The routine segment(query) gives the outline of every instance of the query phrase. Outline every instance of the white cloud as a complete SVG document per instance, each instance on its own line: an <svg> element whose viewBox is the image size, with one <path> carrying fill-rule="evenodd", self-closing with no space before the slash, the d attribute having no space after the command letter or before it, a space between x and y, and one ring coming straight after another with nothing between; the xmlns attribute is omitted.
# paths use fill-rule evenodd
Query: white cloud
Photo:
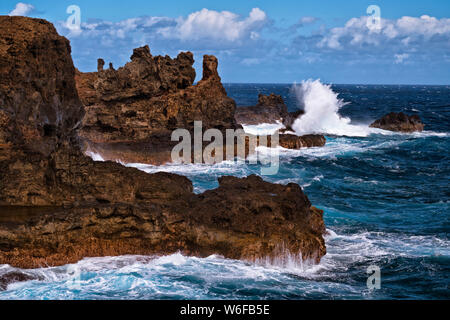
<svg viewBox="0 0 450 320"><path fill-rule="evenodd" d="M407 59L409 56L410 55L405 53L403 54L396 54L394 55L395 59L395 64L402 64L406 58Z"/></svg>
<svg viewBox="0 0 450 320"><path fill-rule="evenodd" d="M145 39L154 39L176 41L188 41L194 43L206 43L218 47L223 47L228 44L245 43L249 41L256 41L260 39L260 32L266 25L269 22L266 13L258 8L253 8L247 17L243 18L236 14L228 11L224 11L220 12L212 10L204 9L192 13L186 17L175 18L165 17L142 17L132 18L118 22L102 21L95 21L85 22L81 24L81 29L76 34L70 33L65 23L60 22L56 25L63 35L88 38L98 38L105 43L113 43L115 39L120 39L133 38L138 34L145 35Z"/></svg>
<svg viewBox="0 0 450 320"><path fill-rule="evenodd" d="M129 58L129 54L133 48L148 44L153 54L174 55L182 48L200 56L206 53L217 55L221 59L226 56L234 60L236 64L254 65L260 62L258 58L268 53L270 49L276 47L275 40L264 39L262 31L272 23L266 13L258 8L253 8L246 17L227 11L220 12L212 10L204 9L180 18L148 16L135 17L117 22L95 19L90 19L82 22L80 28L74 31L70 29L65 21L59 21L55 23L55 27L61 35L68 37L72 44L76 65L83 70L95 70L96 60L99 56L106 60L113 61L115 65L123 65Z"/></svg>
<svg viewBox="0 0 450 320"><path fill-rule="evenodd" d="M418 34L426 36L441 35L450 33L450 19L446 18L440 19L426 15L424 15L419 18L405 16L396 21L395 25L401 34L405 35L414 34Z"/></svg>
<svg viewBox="0 0 450 320"><path fill-rule="evenodd" d="M28 15L35 10L35 7L33 5L20 2L16 4L15 9L11 11L8 15L11 16L26 16Z"/></svg>
<svg viewBox="0 0 450 320"><path fill-rule="evenodd" d="M244 59L243 59L241 63L246 66L250 66L259 64L263 61L261 59L257 58L246 58Z"/></svg>
<svg viewBox="0 0 450 320"><path fill-rule="evenodd" d="M258 31L264 26L268 19L265 12L258 8L253 8L247 18L243 19L237 14L227 11L220 12L212 10L205 9L192 13L186 18L181 18L177 20L177 25L173 27L167 27L160 31L163 36L167 38L173 38L183 40L199 40L203 39L218 40L233 42L245 39L254 39L258 38Z"/></svg>
<svg viewBox="0 0 450 320"><path fill-rule="evenodd" d="M318 18L310 16L305 16L300 19L300 23L304 25L306 24L310 24L315 23L318 19Z"/></svg>
<svg viewBox="0 0 450 320"><path fill-rule="evenodd" d="M439 19L425 15L418 17L413 17L405 16L397 20L381 19L381 30L374 31L368 28L367 24L369 17L365 16L348 20L344 27L331 28L324 37L317 45L322 48L342 49L348 45L358 46L365 45L381 45L388 41L400 41L403 45L407 46L416 41L424 42L435 36L445 36L448 40L450 37L450 19L446 18Z"/></svg>

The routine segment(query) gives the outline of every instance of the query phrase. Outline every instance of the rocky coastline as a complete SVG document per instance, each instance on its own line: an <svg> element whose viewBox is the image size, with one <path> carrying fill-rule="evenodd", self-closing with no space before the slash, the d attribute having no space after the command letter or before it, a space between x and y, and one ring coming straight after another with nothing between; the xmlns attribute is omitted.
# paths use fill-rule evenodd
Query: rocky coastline
<svg viewBox="0 0 450 320"><path fill-rule="evenodd" d="M279 185L266 182L254 175L246 178L221 177L217 189L195 194L190 180L182 176L166 173L147 174L136 169L125 167L116 162L96 162L84 154L91 145L133 144L154 141L154 145L163 147L171 130L181 127L191 130L194 121L201 119L206 127L222 130L240 128L235 118L236 103L226 94L217 71L218 60L212 56L204 56L203 79L194 86L193 54L181 52L176 59L152 56L148 47L135 49L130 63L121 68L104 70L102 60L96 73L80 73L73 65L69 40L59 35L51 23L40 19L1 16L0 22L0 177L0 263L22 268L64 265L78 261L84 257L132 254L167 254L179 251L188 255L204 256L219 254L227 258L255 261L259 259L290 253L317 263L325 253L323 212L313 206L297 184ZM324 137L299 137L287 135L279 139L295 149L325 143Z"/></svg>
<svg viewBox="0 0 450 320"><path fill-rule="evenodd" d="M103 70L104 63L103 59L98 59L98 72L84 73L77 70L75 76L76 86L86 113L83 119L79 134L82 141L84 152L99 154L102 159L124 163L142 163L154 165L161 165L171 162L171 151L177 143L171 140L171 132L179 127L194 132L194 121L202 121L203 131L210 129L218 129L224 133L228 129L241 129L243 124L253 124L282 122L287 128L280 132L279 146L290 149L298 149L306 147L319 147L325 145L325 138L319 135L304 137L287 134L296 118L301 115L301 111L289 113L281 96L273 94L269 95L260 95L258 105L249 107L236 107L234 100L228 97L218 73L218 60L213 56L203 56L203 76L199 83L194 84L196 73L192 66L194 62L192 52L182 52L174 59L159 56L153 57L148 46L134 49L131 61L117 70L111 69ZM247 145L247 155L253 153L254 149Z"/></svg>

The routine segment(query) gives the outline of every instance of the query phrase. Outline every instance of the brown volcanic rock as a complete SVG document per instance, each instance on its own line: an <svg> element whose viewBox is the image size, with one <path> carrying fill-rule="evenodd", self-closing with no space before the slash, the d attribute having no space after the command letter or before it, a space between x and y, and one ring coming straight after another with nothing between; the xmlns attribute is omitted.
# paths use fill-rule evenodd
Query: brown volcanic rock
<svg viewBox="0 0 450 320"><path fill-rule="evenodd" d="M69 41L65 38L58 35L53 25L43 20L36 19L31 25L27 18L1 16L1 30L0 46L0 121L2 125L0 131L0 144L11 144L18 145L30 151L36 151L48 156L60 144L73 139L75 135L75 130L84 114L83 109L75 89L74 72ZM2 153L0 158L9 156ZM43 33L48 36L42 38Z"/></svg>
<svg viewBox="0 0 450 320"><path fill-rule="evenodd" d="M237 123L242 124L252 125L264 123L275 123L278 121L282 121L288 114L287 108L281 96L273 94L267 95L260 94L258 98L258 104L254 106L245 107L241 107L237 108L235 114L235 118Z"/></svg>
<svg viewBox="0 0 450 320"><path fill-rule="evenodd" d="M305 112L302 110L296 110L298 111L290 112L289 112L287 116L283 119L283 125L284 125L286 129L284 130L289 131L294 131L292 128L292 126L297 119L303 115L304 115Z"/></svg>
<svg viewBox="0 0 450 320"><path fill-rule="evenodd" d="M70 54L71 50L68 40L58 35L52 24L40 19L31 19L20 17L0 17L1 26L0 51L0 133L0 173L0 205L59 205L89 201L97 199L113 201L119 197L124 201L134 202L136 195L150 184L155 183L154 179L135 170L126 169L116 163L95 163L90 159L82 155L78 143L77 128L80 124L84 114L83 107L78 97L74 79L75 70ZM174 176L174 179L189 181L185 178Z"/></svg>
<svg viewBox="0 0 450 320"><path fill-rule="evenodd" d="M289 252L317 262L326 252L325 244L322 236L325 231L322 216L323 212L313 207L298 185L292 184L285 186L268 183L255 175L244 179L229 177L220 178L220 188L197 195L182 196L160 205L151 202L133 205L116 203L56 210L54 213L45 215L40 214L27 219L25 224L0 224L0 262L26 268L38 267L45 264L58 265L76 262L84 257L132 254L168 254L180 251L185 254L205 257L216 253L229 258L251 260L269 257L281 256ZM287 251L280 252L280 247Z"/></svg>
<svg viewBox="0 0 450 320"><path fill-rule="evenodd" d="M320 147L325 146L326 142L326 138L321 135L308 135L300 136L289 134L280 134L279 139L279 145L285 148L290 149L297 149L315 147Z"/></svg>
<svg viewBox="0 0 450 320"><path fill-rule="evenodd" d="M391 112L380 119L376 120L375 122L370 125L370 127L383 129L385 130L403 132L420 132L424 130L424 125L421 120L419 116L415 115L409 116L402 112L398 113Z"/></svg>
<svg viewBox="0 0 450 320"><path fill-rule="evenodd" d="M131 254L165 254L180 250L186 254L207 255L215 253L231 258L254 259L282 255L288 252L318 261L325 253L322 211L313 208L299 186L292 184L286 186L274 185L254 176L245 179L222 178L218 189L195 195L192 184L186 177L166 173L148 174L110 162L98 163L83 155L78 143L77 128L83 117L83 108L78 98L73 77L75 72L70 55L70 46L66 39L59 37L51 24L43 20L20 17L0 17L0 124L0 263L26 268L64 264L77 261L82 257ZM215 71L216 59L206 58L206 78L197 85L180 90L174 88L183 84L190 74L188 69L176 80L160 80L173 92L162 95L184 99L184 94L197 97L191 106L205 98L205 108L212 100L220 79ZM105 96L113 106L117 104L115 93L105 89ZM131 88L125 94L134 97L124 99L137 99L135 89ZM147 49L135 51L136 59L147 54ZM17 274L7 279L24 280L28 279ZM151 94L159 88L147 88ZM108 82L103 88L115 87ZM139 83L146 78L135 77ZM167 74L172 70L169 62ZM181 60L190 58L184 55ZM228 101L224 96L222 102Z"/></svg>
<svg viewBox="0 0 450 320"><path fill-rule="evenodd" d="M116 161L127 164L130 163L138 163L154 165L160 165L167 164L172 162L172 149L179 143L171 141L169 137L165 136L154 136L150 140L139 142L96 143L89 143L88 152L100 155L104 161ZM291 134L280 134L278 145L288 149L297 149L315 147L323 147L326 143L326 138L322 135L309 135L299 136ZM245 134L245 155L254 154L255 149L250 149L249 137L255 138L256 143L253 147L260 145L262 136L254 136L250 134ZM223 160L227 160L227 148L234 149L234 155L238 156L236 144L231 145L225 144L223 148ZM271 147L271 136L267 136L267 147ZM191 144L191 157L193 160L195 147ZM203 142L203 149L211 142Z"/></svg>
<svg viewBox="0 0 450 320"><path fill-rule="evenodd" d="M292 183L285 186L268 183L255 175L244 179L233 177L223 177L219 179L220 188L208 191L198 196L199 200L193 203L193 213L194 224L200 224L209 229L195 234L201 234L204 242L199 250L205 250L203 256L212 251L210 248L223 244L223 251L227 257L239 259L256 259L275 254L278 246L282 245L291 252L303 252L303 259L313 259L318 262L318 257L323 255L326 251L322 236L326 232L322 218L323 212L311 207L311 203L298 185Z"/></svg>
<svg viewBox="0 0 450 320"><path fill-rule="evenodd" d="M130 62L117 70L106 70L93 73L85 73L77 72L76 81L79 93L86 110L81 136L91 142L98 143L140 141L150 139L153 135L170 134L172 130L179 128L192 130L194 121L202 121L205 128L213 128L224 129L237 127L234 119L235 101L228 97L217 72L218 62L214 56L205 56L203 66L203 78L197 85L193 85L196 73L192 66L194 62L192 52L181 53L174 59L159 56L153 57L148 46L135 49Z"/></svg>
<svg viewBox="0 0 450 320"><path fill-rule="evenodd" d="M304 114L304 110L298 110L293 112L289 112L285 103L282 97L273 93L269 95L260 94L258 98L258 105L247 107L239 107L236 109L235 116L236 122L240 124L254 125L264 123L273 123L282 122L287 131L292 131L292 125L298 117Z"/></svg>
<svg viewBox="0 0 450 320"><path fill-rule="evenodd" d="M116 70L113 69L103 70L104 61L99 58L99 73L77 73L77 81L80 80L79 90L80 98L89 104L101 101L107 102L112 101L123 100L131 98L141 98L158 96L168 92L174 92L192 85L195 79L196 74L192 66L194 62L192 52L180 53L176 59L172 59L168 56L162 57L163 56L152 57L148 45L140 48L134 49L131 61L123 67ZM94 89L92 91L86 90L84 86ZM88 80L95 80L92 82Z"/></svg>
<svg viewBox="0 0 450 320"><path fill-rule="evenodd" d="M228 97L217 71L218 62L216 57L205 55L203 62L203 79L196 85L192 85L196 74L192 67L193 58L191 53L181 53L175 60L168 57L152 57L149 48L145 46L134 50L131 61L117 70L103 70L104 62L101 58L98 62L98 73L76 73L76 82L80 96L87 109L80 135L85 139L85 151L99 153L103 159L128 163L142 163L159 165L171 162L171 150L178 143L173 143L170 138L172 130L182 128L192 131L194 121L202 121L204 130L215 128L222 130L240 128L236 122L251 123L272 122L291 119L293 115L288 113L282 97L274 94L259 96L258 106L236 109L234 101ZM284 148L293 145L292 139L282 139ZM305 145L300 139L295 148Z"/></svg>

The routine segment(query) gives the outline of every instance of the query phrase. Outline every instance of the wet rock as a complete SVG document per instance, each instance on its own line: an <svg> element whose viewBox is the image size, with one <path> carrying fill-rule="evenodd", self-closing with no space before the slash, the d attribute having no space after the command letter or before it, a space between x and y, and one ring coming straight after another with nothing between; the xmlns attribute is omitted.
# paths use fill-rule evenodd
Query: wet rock
<svg viewBox="0 0 450 320"><path fill-rule="evenodd" d="M283 147L289 149L297 149L315 147L320 147L325 146L326 142L326 138L321 135L308 135L300 136L289 134L281 134L279 137L279 144Z"/></svg>
<svg viewBox="0 0 450 320"><path fill-rule="evenodd" d="M2 290L6 290L9 284L13 283L30 281L33 280L37 279L37 277L32 276L19 271L13 271L6 273L7 274L0 275L0 291Z"/></svg>
<svg viewBox="0 0 450 320"><path fill-rule="evenodd" d="M290 112L289 112L283 120L283 125L285 126L285 130L293 132L294 131L292 127L295 121L305 113L303 110L296 110L298 111Z"/></svg>
<svg viewBox="0 0 450 320"><path fill-rule="evenodd" d="M323 212L311 206L309 200L298 185L292 184L285 186L268 183L255 175L244 179L229 177L219 179L220 187L195 196L191 191L167 201L150 201L157 198L154 189L140 195L146 201L134 204L116 203L106 203L89 206L62 209L57 214L36 216L19 228L9 229L0 224L0 233L3 242L7 241L14 244L14 248L0 251L0 262L24 268L30 268L46 265L62 265L76 262L84 257L111 256L130 254L148 255L153 254L169 254L180 251L184 254L205 257L216 253L232 259L254 260L275 254L281 245L289 252L317 262L326 252L325 244L322 236L325 229L322 218ZM158 196L164 196L168 190L160 192Z"/></svg>
<svg viewBox="0 0 450 320"><path fill-rule="evenodd" d="M421 120L419 116L415 115L409 116L402 112L398 113L391 112L380 119L376 120L375 122L370 125L370 127L383 129L384 130L402 132L420 132L424 130L424 125Z"/></svg>
<svg viewBox="0 0 450 320"><path fill-rule="evenodd" d="M282 97L273 93L269 95L260 94L258 100L258 105L247 107L237 107L235 115L236 122L240 124L253 125L264 123L282 123L285 127L285 131L293 131L292 126L296 119L304 114L304 110L298 110L293 112L289 112Z"/></svg>

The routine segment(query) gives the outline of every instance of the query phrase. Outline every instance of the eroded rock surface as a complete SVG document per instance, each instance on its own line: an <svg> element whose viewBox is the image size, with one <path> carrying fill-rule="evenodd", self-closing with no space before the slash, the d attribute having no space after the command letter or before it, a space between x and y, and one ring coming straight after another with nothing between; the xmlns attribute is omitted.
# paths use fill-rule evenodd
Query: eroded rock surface
<svg viewBox="0 0 450 320"><path fill-rule="evenodd" d="M313 207L298 185L292 184L285 186L268 183L255 175L242 179L230 177L219 178L220 188L197 195L193 194L190 184L185 185L184 193L179 193L148 186L146 192L141 194L133 204L115 202L61 209L49 215L40 214L29 218L22 224L0 224L0 262L22 267L29 268L45 265L58 265L76 262L84 257L99 256L110 256L130 254L169 254L180 251L185 254L205 257L216 253L229 258L253 261L259 259L289 252L317 262L326 252L325 244L322 236L325 231L322 216L323 212ZM285 248L286 252L280 253L279 247Z"/></svg>
<svg viewBox="0 0 450 320"><path fill-rule="evenodd" d="M292 131L292 125L297 118L304 114L304 110L298 110L293 112L289 112L285 103L282 97L273 93L269 95L260 94L258 98L258 102L256 106L242 107L238 107L236 110L235 117L237 124L254 125L265 123L281 123L286 127L287 131Z"/></svg>
<svg viewBox="0 0 450 320"><path fill-rule="evenodd" d="M228 97L217 72L218 62L214 56L205 56L203 63L203 78L198 84L193 85L196 73L192 66L194 62L193 55L189 52L181 53L174 60L167 56L151 56L149 46L135 49L130 62L117 70L103 70L99 65L99 71L94 73L85 73L77 72L76 81L81 100L85 107L86 111L80 135L92 143L135 142L151 140L153 136L170 135L172 131L178 128L193 130L194 121L203 121L203 128L233 129L238 127L234 121L235 101Z"/></svg>
<svg viewBox="0 0 450 320"><path fill-rule="evenodd" d="M369 127L384 129L384 130L402 132L420 132L424 130L424 125L421 120L419 116L415 115L409 116L402 112L398 113L392 112L377 120L369 126Z"/></svg>
<svg viewBox="0 0 450 320"><path fill-rule="evenodd" d="M287 106L285 104L281 96L273 94L268 95L260 94L258 98L258 102L256 106L241 107L237 108L235 114L235 118L237 123L242 124L252 125L264 123L273 123L282 122L283 120L288 114Z"/></svg>
<svg viewBox="0 0 450 320"><path fill-rule="evenodd" d="M279 137L279 145L285 148L290 149L296 149L316 147L320 147L325 146L326 142L326 138L321 135L308 135L300 136L289 134L281 134Z"/></svg>
<svg viewBox="0 0 450 320"><path fill-rule="evenodd" d="M192 183L185 177L167 173L149 174L111 162L95 162L82 154L78 134L85 111L75 88L75 71L70 54L69 42L57 34L53 26L44 20L19 17L0 17L0 263L25 268L66 264L78 261L83 257L131 254L164 254L176 252L201 256L220 254L230 258L253 260L283 254L280 249L318 262L326 251L323 236L325 229L321 211L313 207L299 186L294 184L285 186L268 183L256 176L240 179L231 177L221 178L219 188L199 195L194 194ZM121 115L131 110L121 109L133 102L143 112L150 112L142 97L148 95L160 102L160 108L176 118L176 124L189 124L200 113L213 126L232 125L234 103L224 95L216 97L221 91L216 70L217 59L205 56L204 79L195 86L188 85L193 78L191 54L181 54L176 61L165 58L151 58L148 48L135 50L130 66L116 71L106 69L98 74L78 75L87 82L81 85L82 100L91 101L94 109L101 103L112 107L111 118L120 109ZM132 134L126 122L103 121L95 120L89 138L118 141L166 130L170 118L162 112L161 121ZM120 80L146 81L153 76L157 77L160 85L138 89ZM111 135L93 134L106 123L111 126L121 125L120 134L108 128ZM207 110L212 102L221 108L216 113ZM134 64L148 64L149 69L134 68ZM170 107L186 101L172 114ZM139 72L148 72L147 77L140 77ZM88 119L102 113L92 112ZM19 214L26 206L27 214Z"/></svg>

